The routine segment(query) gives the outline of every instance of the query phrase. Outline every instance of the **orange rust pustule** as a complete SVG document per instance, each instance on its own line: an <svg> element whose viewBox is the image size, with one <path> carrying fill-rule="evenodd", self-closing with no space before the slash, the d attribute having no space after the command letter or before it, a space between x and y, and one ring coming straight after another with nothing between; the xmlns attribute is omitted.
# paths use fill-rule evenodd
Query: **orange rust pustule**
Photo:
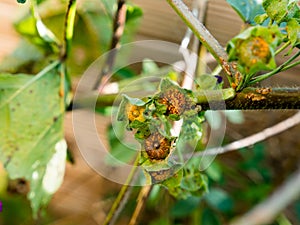
<svg viewBox="0 0 300 225"><path fill-rule="evenodd" d="M186 108L187 102L187 100L184 94L183 93L176 89L170 89L163 93L158 101L158 102L167 106L167 114L171 114L182 115Z"/></svg>
<svg viewBox="0 0 300 225"><path fill-rule="evenodd" d="M253 40L252 44L251 49L253 55L258 57L261 58L267 58L270 53L269 47L267 42L263 39L259 37L255 37Z"/></svg>
<svg viewBox="0 0 300 225"><path fill-rule="evenodd" d="M171 141L166 138L158 132L154 132L156 133L152 133L145 141L144 144L145 150L150 159L153 159L160 160L164 159L169 155L171 146Z"/></svg>
<svg viewBox="0 0 300 225"><path fill-rule="evenodd" d="M256 92L260 94L265 95L269 94L272 90L271 88L259 88L255 90Z"/></svg>

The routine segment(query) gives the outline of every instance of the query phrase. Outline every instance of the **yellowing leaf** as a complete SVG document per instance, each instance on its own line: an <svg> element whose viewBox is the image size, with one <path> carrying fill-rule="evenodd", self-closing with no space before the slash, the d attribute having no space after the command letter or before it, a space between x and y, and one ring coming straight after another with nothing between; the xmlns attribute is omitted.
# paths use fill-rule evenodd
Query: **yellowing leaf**
<svg viewBox="0 0 300 225"><path fill-rule="evenodd" d="M1 132L0 139L0 159L8 173L10 178L24 178L30 181L30 191L28 195L35 215L40 207L48 202L50 197L53 192L46 188L44 184L49 177L43 178L47 174L50 166L49 162L58 150L57 146L63 138L63 132L62 128L64 109L64 100L60 93L60 77L58 71L59 62L54 62L47 67L36 76L21 74L17 75L5 74L0 74L0 128ZM64 162L60 161L60 165L64 167ZM63 150L60 150L63 156Z"/></svg>

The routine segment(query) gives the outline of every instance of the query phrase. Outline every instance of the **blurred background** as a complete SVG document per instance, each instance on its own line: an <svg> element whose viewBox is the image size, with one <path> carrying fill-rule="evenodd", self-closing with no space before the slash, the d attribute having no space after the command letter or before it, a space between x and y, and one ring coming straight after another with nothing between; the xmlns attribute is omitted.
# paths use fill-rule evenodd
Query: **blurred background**
<svg viewBox="0 0 300 225"><path fill-rule="evenodd" d="M175 200L162 188L155 187L151 192L138 224L162 225L167 224L202 224L206 225L225 224L234 217L244 213L271 194L299 165L300 153L300 141L299 137L300 127L299 125L280 134L242 150L218 156L210 168L206 171L211 192L204 197L192 197L186 200ZM30 206L25 197L29 187L25 180L9 181L5 172L0 165L0 199L3 203L4 212L0 214L0 224L6 225L25 224L73 225L80 224L93 225L102 224L104 218L121 186L102 177L89 167L82 158L75 142L71 118L71 112L67 112L65 119L65 136L68 146L74 157L74 163L67 162L65 179L62 186L54 196L44 214L39 220L34 222L31 218ZM92 4L93 0L79 1L78 21L74 36L74 46L72 50L71 69L72 83L74 90L82 73L92 61L108 49L111 31L111 16L110 6L99 4L101 16L89 8L88 3ZM143 15L137 19L133 16L129 27L136 32L134 36L127 35L125 30L126 41L133 40L162 40L180 44L187 27L164 0L132 0L131 3L137 5L142 9ZM29 4L18 4L16 0L0 0L0 70L13 70L19 66L20 61L11 63L10 68L6 68L8 58L24 40L20 36L14 25L19 23L25 18L29 8ZM228 121L224 144L237 140L260 131L294 114L296 110L266 111L248 111L233 113ZM205 23L208 29L223 46L243 28L243 23L234 10L223 0L208 0ZM47 0L50 4L41 8L41 15L47 25L55 30L62 21L65 5L56 5L57 0ZM300 86L300 66L279 74L262 84L271 87L286 86ZM300 199L287 208L272 225L300 224ZM96 116L99 135L109 149L113 139L109 136L110 121L109 117L102 113ZM132 194L117 224L127 224L134 209L139 188L133 188ZM88 10L93 21L99 21L89 25L89 18L81 16ZM109 34L97 37L94 33L101 33L102 28ZM207 59L210 66L215 65L212 59L208 54ZM33 60L39 61L38 54L33 50ZM88 39L89 46L80 46ZM24 64L23 71L28 71L28 64ZM32 70L38 70L39 66L35 65ZM278 63L284 59L279 56ZM189 6L191 1L185 1ZM158 51L167 51L163 49Z"/></svg>

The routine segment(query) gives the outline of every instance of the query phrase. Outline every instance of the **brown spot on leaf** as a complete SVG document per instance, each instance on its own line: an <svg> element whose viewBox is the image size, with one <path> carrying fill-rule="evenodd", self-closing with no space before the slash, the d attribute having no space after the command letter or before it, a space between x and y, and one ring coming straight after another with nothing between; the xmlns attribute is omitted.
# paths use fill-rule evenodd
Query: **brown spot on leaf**
<svg viewBox="0 0 300 225"><path fill-rule="evenodd" d="M24 194L24 195L28 193L29 189L29 182L27 181L23 178L19 178L19 179L10 180L7 188L8 192L15 194Z"/></svg>

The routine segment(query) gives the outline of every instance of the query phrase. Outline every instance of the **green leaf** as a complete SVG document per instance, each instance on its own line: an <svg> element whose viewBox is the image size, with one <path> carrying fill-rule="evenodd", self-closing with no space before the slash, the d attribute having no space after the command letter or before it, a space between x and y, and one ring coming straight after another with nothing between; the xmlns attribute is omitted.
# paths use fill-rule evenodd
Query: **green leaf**
<svg viewBox="0 0 300 225"><path fill-rule="evenodd" d="M193 116L185 117L183 120L183 124L180 133L178 142L182 141L184 142L190 140L200 140L203 132L202 125L205 119L203 115L198 115L198 113Z"/></svg>
<svg viewBox="0 0 300 225"><path fill-rule="evenodd" d="M220 189L214 188L215 189L211 189L209 193L205 196L205 198L208 204L214 208L219 210L222 212L228 212L232 210L233 209L233 205L234 203L230 196L224 191Z"/></svg>
<svg viewBox="0 0 300 225"><path fill-rule="evenodd" d="M198 196L202 196L207 190L207 181L205 176L201 174L201 173L198 168L190 168L186 170L185 171L184 176L181 182L180 187L185 190L189 192L191 195Z"/></svg>
<svg viewBox="0 0 300 225"><path fill-rule="evenodd" d="M145 102L137 98L132 98L128 96L125 94L123 94L122 97L123 97L118 110L117 116L117 120L120 121L126 121L128 120L127 115L127 107L130 103L130 105L140 106L144 106L145 104Z"/></svg>
<svg viewBox="0 0 300 225"><path fill-rule="evenodd" d="M1 72L14 73L23 72L30 73L34 72L35 69L36 71L37 63L35 66L31 65L35 62L39 62L40 64L42 60L44 56L44 55L43 51L32 44L28 41L26 40L22 40L18 45L16 49L9 55L4 58L1 62L0 66L0 70Z"/></svg>
<svg viewBox="0 0 300 225"><path fill-rule="evenodd" d="M287 23L286 30L287 28L288 37L291 42L291 44L293 47L299 44L300 44L300 25L298 21L296 19L292 18Z"/></svg>
<svg viewBox="0 0 300 225"><path fill-rule="evenodd" d="M231 6L239 15L245 23L255 24L255 23L254 19L256 15L264 13L264 10L262 6L258 1L254 0L227 0L227 1Z"/></svg>
<svg viewBox="0 0 300 225"><path fill-rule="evenodd" d="M298 0L290 0L290 4L288 6L288 14L286 18L287 22L289 19L293 19L293 18L297 20L299 24L300 22L300 6Z"/></svg>
<svg viewBox="0 0 300 225"><path fill-rule="evenodd" d="M214 90L217 86L217 80L218 80L215 76L208 74L202 74L202 75L198 77L197 81L197 85L198 84L200 89L203 90Z"/></svg>
<svg viewBox="0 0 300 225"><path fill-rule="evenodd" d="M300 221L300 200L298 200L295 204L294 206L296 214L298 221Z"/></svg>
<svg viewBox="0 0 300 225"><path fill-rule="evenodd" d="M260 15L255 16L254 21L256 22L254 23L261 24L262 24L269 18L267 14L265 13Z"/></svg>
<svg viewBox="0 0 300 225"><path fill-rule="evenodd" d="M182 199L176 202L174 206L171 209L171 210L170 214L175 217L185 217L189 215L195 210L197 209L202 198L190 196L192 197L190 197L186 199Z"/></svg>
<svg viewBox="0 0 300 225"><path fill-rule="evenodd" d="M221 223L217 216L215 212L208 208L205 208L203 211L201 221L201 225L221 225Z"/></svg>
<svg viewBox="0 0 300 225"><path fill-rule="evenodd" d="M106 155L105 162L109 165L115 166L120 165L122 164L120 163L127 163L131 162L134 157L137 153L138 152L133 149L137 147L137 146L132 143L125 143L127 144L126 146L123 142L124 136L124 128L121 123L117 123L113 126L115 127L110 127L108 131L108 136L110 147L110 154ZM118 134L115 133L117 132Z"/></svg>
<svg viewBox="0 0 300 225"><path fill-rule="evenodd" d="M144 59L142 65L142 73L145 74L153 74L159 70L159 67L158 66L153 60L149 59Z"/></svg>
<svg viewBox="0 0 300 225"><path fill-rule="evenodd" d="M27 0L17 0L18 3L24 4L26 1Z"/></svg>
<svg viewBox="0 0 300 225"><path fill-rule="evenodd" d="M224 178L222 169L220 163L219 164L216 160L206 169L205 173L206 171L207 176L211 179L216 182L221 182Z"/></svg>
<svg viewBox="0 0 300 225"><path fill-rule="evenodd" d="M158 218L157 218L153 221L150 222L149 225L169 225L173 224L171 223L169 218L168 217L167 215L166 217Z"/></svg>
<svg viewBox="0 0 300 225"><path fill-rule="evenodd" d="M0 135L0 160L4 165L11 179L20 178L24 178L30 181L31 187L28 197L30 199L34 214L36 215L40 207L44 205L48 202L50 197L58 187L62 179L65 157L66 146L63 140L63 125L64 103L63 98L59 96L60 86L60 77L58 71L58 62L54 62L38 74L33 76L22 74L16 75L4 74L0 74L0 130L4 133Z"/></svg>
<svg viewBox="0 0 300 225"><path fill-rule="evenodd" d="M23 36L27 38L30 42L45 49L50 52L58 52L58 42L53 33L48 29L47 28L41 20L38 20L31 15L29 15L21 21L15 25L16 30Z"/></svg>
<svg viewBox="0 0 300 225"><path fill-rule="evenodd" d="M142 17L143 13L142 9L139 7L131 4L127 4L126 19L126 23L128 23L130 21L134 20L138 20Z"/></svg>
<svg viewBox="0 0 300 225"><path fill-rule="evenodd" d="M263 7L270 18L278 23L278 24L282 22L287 14L288 14L288 9L287 9L289 2L289 0L264 0L262 4L263 6Z"/></svg>

